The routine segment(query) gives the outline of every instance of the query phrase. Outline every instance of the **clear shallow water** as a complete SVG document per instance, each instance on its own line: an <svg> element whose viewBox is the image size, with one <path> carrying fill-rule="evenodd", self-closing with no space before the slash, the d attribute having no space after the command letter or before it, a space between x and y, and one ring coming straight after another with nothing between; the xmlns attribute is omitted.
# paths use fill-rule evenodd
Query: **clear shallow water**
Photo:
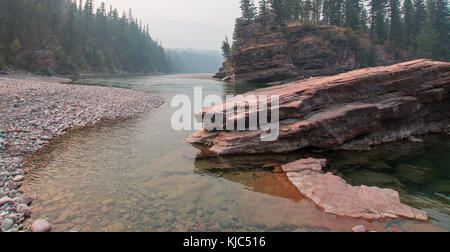
<svg viewBox="0 0 450 252"><path fill-rule="evenodd" d="M178 94L193 95L193 86L202 86L204 95L211 94L225 95L242 93L264 85L236 85L209 80L183 79L172 76L154 77L100 78L78 81L82 83L120 87L153 92L163 96L168 100L161 108L128 120L107 122L91 127L75 130L56 140L48 147L28 158L26 165L29 174L22 188L30 195L36 194L40 199L33 204L33 219L44 218L53 223L56 231L281 231L349 231L353 225L365 224L372 230L382 231L395 226L405 230L441 230L437 226L448 230L448 192L402 183L402 198L426 210L435 218L430 224L402 220L374 222L337 217L325 214L308 200L303 198L284 175L274 173L263 167L275 164L283 164L304 157L329 157L332 171L340 174L354 184L361 183L379 185L377 176L361 175L369 181L360 181L351 177L355 169L360 173L372 170L370 162L358 162L366 155L377 161L384 154L380 151L365 153L294 153L283 155L272 155L214 158L199 157L199 151L183 141L191 132L171 130L170 117L176 109L170 107L170 98ZM441 143L430 143L440 151L431 151L429 159L441 159L448 163L448 139L444 139L445 146L441 147ZM394 167L402 162L411 161L412 155L422 161L422 155L408 149L404 154L405 161L395 159L386 163ZM444 179L443 186L448 186L448 168L438 178ZM428 148L414 145L413 149L418 148L422 152ZM439 170L441 166L435 164L434 169ZM436 198L435 193L445 196ZM382 174L393 174L387 170Z"/></svg>

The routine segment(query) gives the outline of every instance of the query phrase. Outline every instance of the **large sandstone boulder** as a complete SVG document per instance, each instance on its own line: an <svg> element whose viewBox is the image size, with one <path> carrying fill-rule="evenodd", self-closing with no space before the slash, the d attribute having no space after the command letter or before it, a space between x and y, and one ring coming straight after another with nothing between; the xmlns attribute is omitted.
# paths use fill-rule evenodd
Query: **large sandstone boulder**
<svg viewBox="0 0 450 252"><path fill-rule="evenodd" d="M262 130L250 131L199 131L190 136L187 141L217 155L235 154L282 153L294 151L307 147L332 149L368 150L374 145L402 140L415 135L450 132L450 63L425 60L417 60L390 66L362 69L334 76L315 78L290 83L279 86L254 91L243 95L276 95L280 97L279 111L280 115L280 134L278 140L271 142L261 142L261 135L267 132ZM209 111L225 111L226 107L223 103L196 113L199 120Z"/></svg>
<svg viewBox="0 0 450 252"><path fill-rule="evenodd" d="M361 218L371 220L389 218L405 218L423 221L429 220L426 212L416 209L410 207L401 203L398 192L390 189L381 189L376 187L358 186L353 186L348 184L341 178L330 173L323 173L322 168L325 168L326 160L309 159L301 160L281 166L289 179L302 195L310 199L327 213L345 217Z"/></svg>

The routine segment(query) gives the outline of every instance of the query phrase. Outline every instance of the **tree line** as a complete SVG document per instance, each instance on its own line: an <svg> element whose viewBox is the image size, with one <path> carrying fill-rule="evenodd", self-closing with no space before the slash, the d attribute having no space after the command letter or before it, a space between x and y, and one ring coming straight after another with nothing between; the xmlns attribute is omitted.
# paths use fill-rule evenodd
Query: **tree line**
<svg viewBox="0 0 450 252"><path fill-rule="evenodd" d="M259 0L258 5L252 0L241 0L242 16L236 20L236 28L256 19L263 20L270 17L282 26L290 22L297 22L332 25L346 28L358 33L368 33L373 44L384 44L392 47L399 58L405 59L420 58L429 58L446 61L450 60L450 28L448 0L402 0L355 0ZM222 48L225 57L229 58L233 50L227 38L222 44Z"/></svg>
<svg viewBox="0 0 450 252"><path fill-rule="evenodd" d="M131 11L121 13L111 6L107 7L104 2L95 10L93 0L13 0L0 0L0 67L13 66L32 71L40 67L40 71L48 71L41 67L38 61L40 54L54 54L59 67L64 71L73 72L88 70L96 71L113 70L148 73L155 72L167 72L171 70L172 64L160 43L152 38L149 34L149 27L134 17Z"/></svg>

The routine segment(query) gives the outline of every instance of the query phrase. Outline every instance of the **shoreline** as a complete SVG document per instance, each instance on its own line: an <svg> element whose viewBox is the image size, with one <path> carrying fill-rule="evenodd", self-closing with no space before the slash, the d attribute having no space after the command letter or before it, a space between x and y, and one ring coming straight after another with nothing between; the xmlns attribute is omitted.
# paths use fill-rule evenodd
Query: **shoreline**
<svg viewBox="0 0 450 252"><path fill-rule="evenodd" d="M22 181L27 178L22 166L25 155L31 154L43 148L53 140L75 129L94 125L101 122L126 119L157 108L165 103L163 97L147 92L140 92L126 89L107 87L70 85L64 84L53 78L42 78L38 76L25 75L33 79L4 77L0 75L0 198L0 231L9 232L28 231L29 227L24 223L31 215L30 205L38 197L25 195L20 189Z"/></svg>

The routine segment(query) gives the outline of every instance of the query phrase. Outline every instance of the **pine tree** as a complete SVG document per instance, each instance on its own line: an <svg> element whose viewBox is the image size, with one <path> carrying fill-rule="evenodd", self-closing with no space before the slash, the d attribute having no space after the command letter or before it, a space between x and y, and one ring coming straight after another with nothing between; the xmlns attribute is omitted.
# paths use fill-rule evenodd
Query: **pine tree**
<svg viewBox="0 0 450 252"><path fill-rule="evenodd" d="M361 7L360 0L345 0L344 15L344 26L352 29L356 31L360 29L360 20L361 12L360 5Z"/></svg>
<svg viewBox="0 0 450 252"><path fill-rule="evenodd" d="M324 0L323 5L323 18L325 22L326 23L332 25L341 26L343 25L344 17L344 0Z"/></svg>
<svg viewBox="0 0 450 252"><path fill-rule="evenodd" d="M270 0L270 5L273 12L275 16L275 20L281 25L285 24L287 19L287 16L285 2L282 0Z"/></svg>
<svg viewBox="0 0 450 252"><path fill-rule="evenodd" d="M383 43L387 40L388 36L386 18L387 0L370 0L369 4L370 8L370 27L371 39L376 43Z"/></svg>
<svg viewBox="0 0 450 252"><path fill-rule="evenodd" d="M253 0L241 0L241 4L240 6L242 13L242 18L247 21L250 21L254 19L256 15L256 8L254 4Z"/></svg>
<svg viewBox="0 0 450 252"><path fill-rule="evenodd" d="M260 0L259 3L259 12L260 16L265 17L267 17L269 14L269 10L268 1L266 0Z"/></svg>
<svg viewBox="0 0 450 252"><path fill-rule="evenodd" d="M436 45L433 52L433 58L446 61L450 61L450 32L449 7L448 0L434 0L432 5L427 8L433 10L433 14L430 21L431 28L436 32Z"/></svg>
<svg viewBox="0 0 450 252"><path fill-rule="evenodd" d="M402 25L400 9L400 1L398 0L389 0L390 23L389 36L389 40L391 44L398 47L401 46L402 40L403 42L402 36L403 32L402 31Z"/></svg>
<svg viewBox="0 0 450 252"><path fill-rule="evenodd" d="M225 39L222 43L222 47L221 47L223 54L222 54L224 58L225 58L227 62L228 61L230 60L232 56L231 51L231 47L229 42L228 37L225 37Z"/></svg>
<svg viewBox="0 0 450 252"><path fill-rule="evenodd" d="M403 9L404 23L403 21L404 26L403 31L404 31L403 38L403 42L405 47L409 47L409 46L413 45L414 29L413 19L414 13L414 8L412 2L412 0L405 0L403 5Z"/></svg>
<svg viewBox="0 0 450 252"><path fill-rule="evenodd" d="M360 20L360 31L368 33L369 31L369 26L368 28L369 21L369 17L366 9L364 5L365 4L361 4L360 9L361 9Z"/></svg>
<svg viewBox="0 0 450 252"><path fill-rule="evenodd" d="M424 0L413 0L414 11L413 14L413 25L414 27L413 31L414 47L414 55L417 55L419 50L418 46L418 41L419 37L424 29L426 20L427 18L427 14Z"/></svg>

